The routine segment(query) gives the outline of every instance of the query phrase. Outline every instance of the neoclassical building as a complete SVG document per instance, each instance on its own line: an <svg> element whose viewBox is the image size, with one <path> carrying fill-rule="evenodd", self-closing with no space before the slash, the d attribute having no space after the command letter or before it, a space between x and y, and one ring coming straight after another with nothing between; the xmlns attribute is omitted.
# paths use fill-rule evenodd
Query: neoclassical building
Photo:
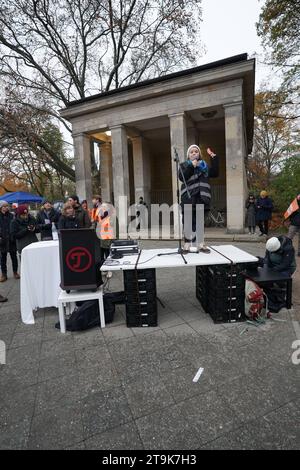
<svg viewBox="0 0 300 470"><path fill-rule="evenodd" d="M101 189L102 198L117 205L118 197L126 195L131 205L142 195L147 203L166 203L171 205L177 201L176 191L177 185L176 164L173 157L175 148L181 161L185 160L187 147L194 142L199 145L205 159L210 162L205 148L212 147L220 157L220 173L218 178L211 179L212 193L212 205L227 210L227 232L240 233L244 231L244 209L247 192L245 161L252 148L254 101L255 59L247 59L247 53L139 83L72 102L60 114L71 123L75 155L76 189L80 198L90 200L92 195L91 174L91 141L99 142L100 153Z"/></svg>

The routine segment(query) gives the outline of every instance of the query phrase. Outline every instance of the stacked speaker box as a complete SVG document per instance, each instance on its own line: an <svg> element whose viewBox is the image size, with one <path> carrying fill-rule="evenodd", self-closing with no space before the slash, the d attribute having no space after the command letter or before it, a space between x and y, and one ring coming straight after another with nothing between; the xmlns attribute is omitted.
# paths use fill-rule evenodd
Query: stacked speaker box
<svg viewBox="0 0 300 470"><path fill-rule="evenodd" d="M157 326L157 305L156 282L155 269L147 269L143 270L137 270L123 271L124 280L126 313L126 321L128 327L144 327Z"/></svg>
<svg viewBox="0 0 300 470"><path fill-rule="evenodd" d="M208 272L207 274L208 268L207 266L197 266L196 269L196 297L199 301L205 312L208 313L208 297L207 292L208 292L207 288Z"/></svg>
<svg viewBox="0 0 300 470"><path fill-rule="evenodd" d="M236 322L245 320L245 311L244 307L245 297L245 279L242 273L246 268L246 264L223 265L216 265L205 267L196 267L196 295L206 313L209 313L215 323Z"/></svg>

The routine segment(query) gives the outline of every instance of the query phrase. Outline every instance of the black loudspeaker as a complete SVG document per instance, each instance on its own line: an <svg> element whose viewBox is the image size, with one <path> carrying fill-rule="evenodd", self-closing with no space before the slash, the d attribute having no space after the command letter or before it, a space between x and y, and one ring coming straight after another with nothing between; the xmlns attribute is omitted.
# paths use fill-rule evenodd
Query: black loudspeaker
<svg viewBox="0 0 300 470"><path fill-rule="evenodd" d="M101 264L101 251L99 239L97 237L94 229L88 229L63 229L59 231L60 272L61 274L61 280L60 287L65 291L78 290L96 289L103 283L100 270Z"/></svg>

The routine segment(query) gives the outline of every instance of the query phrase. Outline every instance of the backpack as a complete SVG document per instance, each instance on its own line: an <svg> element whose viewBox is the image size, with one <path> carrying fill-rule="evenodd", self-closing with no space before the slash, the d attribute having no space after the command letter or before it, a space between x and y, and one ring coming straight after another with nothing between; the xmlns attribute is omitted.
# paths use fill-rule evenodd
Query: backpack
<svg viewBox="0 0 300 470"><path fill-rule="evenodd" d="M246 279L245 286L245 314L249 319L255 320L259 317L262 316L262 312L264 307L265 300L264 299L264 292L256 283L249 279Z"/></svg>
<svg viewBox="0 0 300 470"><path fill-rule="evenodd" d="M66 330L71 331L80 331L89 329L100 325L100 320L99 303L97 299L94 300L86 301L76 303L77 306L71 315L69 319L66 320ZM103 295L105 323L107 324L113 321L115 310L115 304L124 303L125 301L125 296L124 292L115 292L111 293L107 293ZM60 321L55 324L56 328L60 329Z"/></svg>

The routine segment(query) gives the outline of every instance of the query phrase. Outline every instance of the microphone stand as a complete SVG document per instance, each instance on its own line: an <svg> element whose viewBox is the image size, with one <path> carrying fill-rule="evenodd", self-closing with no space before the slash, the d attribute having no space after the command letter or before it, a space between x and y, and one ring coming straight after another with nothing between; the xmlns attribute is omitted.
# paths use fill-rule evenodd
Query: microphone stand
<svg viewBox="0 0 300 470"><path fill-rule="evenodd" d="M156 256L162 256L176 254L180 254L185 264L187 264L187 262L184 256L184 250L182 249L181 242L182 235L181 232L180 209L179 192L179 183L178 179L179 171L182 178L183 183L186 189L189 199L191 199L191 196L189 190L187 186L186 180L181 167L179 163L179 157L176 148L174 148L174 153L175 155L173 159L176 163L177 185L177 193L178 215L178 226L179 230L178 249L176 252L166 253L161 253Z"/></svg>

